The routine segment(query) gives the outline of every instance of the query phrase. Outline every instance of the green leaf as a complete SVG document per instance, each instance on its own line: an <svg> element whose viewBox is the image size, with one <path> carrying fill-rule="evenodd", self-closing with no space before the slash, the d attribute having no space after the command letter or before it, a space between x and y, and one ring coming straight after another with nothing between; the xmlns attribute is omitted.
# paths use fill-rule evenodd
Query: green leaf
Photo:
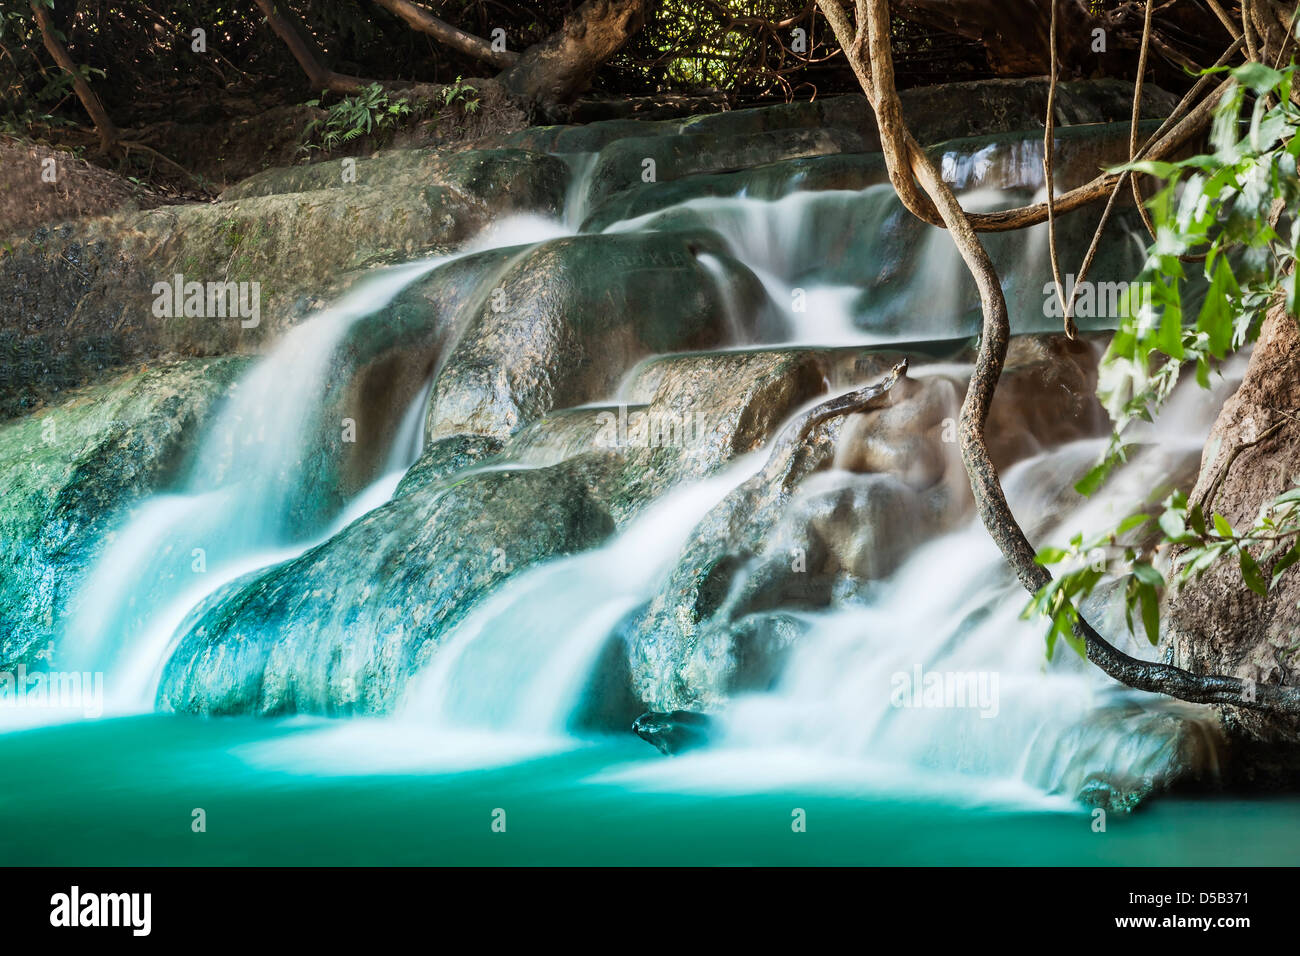
<svg viewBox="0 0 1300 956"><path fill-rule="evenodd" d="M1300 559L1300 545L1294 545L1272 566L1270 587L1276 584L1283 573Z"/></svg>
<svg viewBox="0 0 1300 956"><path fill-rule="evenodd" d="M1244 547L1240 552L1240 566L1243 577L1248 587L1253 591L1262 596L1267 596L1268 584L1261 573L1257 563Z"/></svg>
<svg viewBox="0 0 1300 956"><path fill-rule="evenodd" d="M1220 513L1213 513L1213 523L1216 533L1223 538L1233 538L1233 529L1229 522Z"/></svg>
<svg viewBox="0 0 1300 956"><path fill-rule="evenodd" d="M1186 533L1186 528L1183 513L1177 510L1170 509L1165 511L1160 517L1158 523L1160 528L1170 540L1178 540L1184 537Z"/></svg>
<svg viewBox="0 0 1300 956"><path fill-rule="evenodd" d="M1135 562L1133 566L1133 573L1140 583L1152 588L1162 588L1165 583L1163 576L1150 564L1146 562Z"/></svg>
<svg viewBox="0 0 1300 956"><path fill-rule="evenodd" d="M1243 85L1260 94L1271 92L1283 79L1283 73L1258 62L1249 62L1232 70L1235 79Z"/></svg>
<svg viewBox="0 0 1300 956"><path fill-rule="evenodd" d="M1139 527L1147 523L1151 520L1151 515L1140 513L1129 516L1116 527L1116 535L1122 535Z"/></svg>
<svg viewBox="0 0 1300 956"><path fill-rule="evenodd" d="M1044 566L1061 562L1068 556L1069 552L1059 548L1051 547L1045 547L1038 552L1035 557L1036 563Z"/></svg>
<svg viewBox="0 0 1300 956"><path fill-rule="evenodd" d="M1149 642L1153 645L1157 644L1159 640L1159 599L1155 588L1141 583L1138 589L1138 594L1141 605L1143 627Z"/></svg>
<svg viewBox="0 0 1300 956"><path fill-rule="evenodd" d="M1108 458L1092 468L1074 486L1076 491L1085 497L1090 496L1104 484L1114 464Z"/></svg>

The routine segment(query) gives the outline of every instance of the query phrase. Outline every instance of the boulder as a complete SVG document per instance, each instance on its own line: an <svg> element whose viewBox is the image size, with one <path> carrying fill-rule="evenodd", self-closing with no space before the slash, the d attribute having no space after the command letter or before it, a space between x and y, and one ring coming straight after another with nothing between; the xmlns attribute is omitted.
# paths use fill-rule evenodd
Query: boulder
<svg viewBox="0 0 1300 956"><path fill-rule="evenodd" d="M716 235L677 232L604 237L580 236L550 241L519 252L495 276L496 285L468 313L456 346L441 369L430 404L428 434L430 441L465 433L503 438L554 410L610 398L626 370L652 354L752 342L779 334L760 282L745 268L728 256Z"/></svg>
<svg viewBox="0 0 1300 956"><path fill-rule="evenodd" d="M596 208L609 197L625 189L636 188L647 182L666 182L698 174L731 171L793 158L866 151L869 143L855 132L831 129L779 129L740 135L704 133L683 133L669 137L661 136L621 138L601 149L587 178L585 202L588 208Z"/></svg>
<svg viewBox="0 0 1300 956"><path fill-rule="evenodd" d="M301 557L235 581L198 606L178 631L178 643L165 668L156 701L161 709L210 714L375 713L391 712L408 680L433 651L439 638L477 603L517 573L549 559L597 545L613 531L613 523L590 484L592 477L580 464L545 469L488 471L467 475L452 483L434 481L407 491Z"/></svg>
<svg viewBox="0 0 1300 956"><path fill-rule="evenodd" d="M248 362L242 358L185 361L127 373L77 392L61 404L0 427L0 644L0 671L46 656L81 582L132 506L176 481L214 409Z"/></svg>
<svg viewBox="0 0 1300 956"><path fill-rule="evenodd" d="M427 149L388 150L366 158L343 158L302 166L270 168L229 188L221 195L223 201L278 194L373 186L390 190L410 190L432 185L447 187L491 209L497 215L520 213L557 216L562 212L569 168L562 160L540 153L510 148L505 149L448 151Z"/></svg>
<svg viewBox="0 0 1300 956"><path fill-rule="evenodd" d="M0 368L0 416L11 415L124 363L170 355L197 356L258 351L344 285L356 272L382 261L414 259L459 243L487 221L483 205L448 187L430 185L402 192L366 186L244 199L209 205L172 206L36 230L0 257L0 283L11 292L0 303L0 331L17 361L6 355ZM171 283L178 273L188 282L248 283L249 303L256 282L260 307L255 318L156 315L156 283Z"/></svg>
<svg viewBox="0 0 1300 956"><path fill-rule="evenodd" d="M870 582L888 576L916 546L968 519L972 511L969 484L956 443L956 420L964 394L965 378L940 367L929 373L920 363L869 409L820 426L802 440L783 479L751 478L720 504L697 526L672 572L626 633L633 685L647 705L657 711L717 709L734 691L772 680L780 662L762 655L782 656L798 634L782 623L782 613L825 609L861 595ZM1091 344L1053 337L1017 340L990 415L991 452L999 469L1049 446L1105 432L1107 419L1095 397L1096 352ZM853 366L861 382L877 379L898 355L875 352Z"/></svg>
<svg viewBox="0 0 1300 956"><path fill-rule="evenodd" d="M1212 709L1170 700L1119 698L1096 708L1088 716L1060 733L1040 733L1025 760L1025 780L1051 793L1063 794L1088 805L1116 813L1129 813L1150 797L1177 787L1217 787L1223 783L1222 765L1226 755L1225 740Z"/></svg>

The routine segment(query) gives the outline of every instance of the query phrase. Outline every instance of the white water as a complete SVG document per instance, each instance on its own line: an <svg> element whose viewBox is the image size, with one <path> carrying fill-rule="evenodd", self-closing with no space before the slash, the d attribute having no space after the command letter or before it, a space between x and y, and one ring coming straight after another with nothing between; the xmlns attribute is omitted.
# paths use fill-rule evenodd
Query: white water
<svg viewBox="0 0 1300 956"><path fill-rule="evenodd" d="M774 782L825 771L832 762L980 777L1014 789L1034 740L1085 715L1104 683L1064 655L1045 667L1040 626L1017 620L1024 601L983 529L973 525L920 548L865 604L816 615L776 689L734 700L713 765L725 779L753 778L757 766ZM430 381L406 411L372 483L308 536L290 534L286 521L299 498L317 431L314 419L333 356L353 326L446 259L386 270L325 312L295 329L248 374L203 441L190 481L180 492L149 499L120 533L89 580L63 650L70 666L111 670L111 697L121 709L147 706L182 621L202 600L240 576L291 558L390 499L402 475L420 452ZM576 744L570 725L597 662L621 619L651 595L698 521L761 462L753 456L711 480L674 490L603 548L543 564L514 578L441 637L437 653L410 686L398 721L351 721L284 743L309 762L341 759L356 766L402 768L423 760L470 767ZM732 255L753 270L788 323L790 341L824 346L878 341L854 323L854 306L862 287L823 281L820 270L864 220L880 228L898 206L888 185L855 192L797 193L771 202L743 197L700 199L609 227L612 232L653 228L672 215L698 216L726 239ZM1013 503L1035 538L1061 537L1112 518L1106 497L1066 514L1067 529L1057 528L1058 491L1081 473L1098 449L1082 443L1023 464L1006 477ZM931 229L911 270L891 291L914 302L909 338L939 337L959 310L964 270L946 235ZM996 692L981 709L899 708L890 704L891 681L920 667L927 672L981 672L997 676ZM461 254L570 236L585 216L587 164L579 161L563 223L526 217L497 224ZM1040 235L1025 240L1016 269L1033 276L1045 265ZM1184 408L1183 452L1195 445L1208 402L1198 415ZM989 177L977 155L954 176L977 186ZM966 196L968 208L992 206L1002 197L991 190ZM727 274L718 258L702 254L701 265L724 286ZM1126 479L1143 490L1155 479L1135 466ZM203 548L206 572L190 574L195 548ZM883 269L891 251L883 233L875 253ZM727 315L737 340L745 317ZM249 759L284 760L279 749Z"/></svg>
<svg viewBox="0 0 1300 956"><path fill-rule="evenodd" d="M377 313L411 284L446 263L478 251L542 241L569 234L561 225L538 217L522 216L496 222L455 256L441 256L382 270L364 278L335 304L293 328L238 383L203 436L185 484L176 492L156 495L141 504L115 536L82 585L60 647L60 665L76 671L107 672L107 707L115 712L147 709L179 626L193 608L236 578L296 557L390 499L407 468L419 457L424 437L424 417L433 381L427 382L404 413L375 480L322 525L301 527L290 517L310 493L313 455L336 425L316 420L338 352L357 323Z"/></svg>
<svg viewBox="0 0 1300 956"><path fill-rule="evenodd" d="M285 519L300 489L303 462L311 457L311 443L320 439L313 418L332 357L354 323L384 306L405 287L443 261L436 259L386 270L359 285L334 306L294 328L239 383L198 446L200 451L186 486L180 492L147 499L102 555L81 591L81 599L64 635L62 658L73 669L112 671L142 648L160 650L161 634L179 623L187 609L241 572L291 556L292 535L286 534ZM144 665L135 661L121 678L114 674L110 694L121 701L135 700L142 691L138 675Z"/></svg>
<svg viewBox="0 0 1300 956"><path fill-rule="evenodd" d="M447 633L428 670L413 681L402 711L404 718L435 727L495 729L521 734L563 735L598 658L618 622L646 598L648 591L669 569L694 527L712 508L759 467L763 456L755 454L733 463L721 475L674 489L636 518L623 533L602 548L547 563L512 580Z"/></svg>
<svg viewBox="0 0 1300 956"><path fill-rule="evenodd" d="M917 549L865 604L808 616L811 628L799 643L774 690L735 698L723 717L721 750L733 753L727 760L765 760L772 752L799 753L802 760L864 760L910 774L1024 783L1049 791L1059 786L1071 755L1060 750L1067 733L1117 689L1113 682L1062 645L1049 664L1044 651L1044 621L1020 619L1028 599L980 522L972 517L969 525ZM1219 404L1186 382L1144 437L1150 443L1097 494L1081 501L1070 486L1099 456L1105 440L1080 441L1020 463L1003 476L1008 499L1032 541L1063 543L1078 531L1087 536L1111 528L1181 466L1196 461ZM933 674L937 681L960 677L968 693L939 701L919 693ZM1135 656L1153 658L1151 645L1112 630L1109 634ZM1047 769L1028 763L1036 744L1046 742L1057 757ZM1243 364L1237 362L1217 389L1220 398L1238 382ZM1135 761L1145 753L1140 746L1130 748Z"/></svg>

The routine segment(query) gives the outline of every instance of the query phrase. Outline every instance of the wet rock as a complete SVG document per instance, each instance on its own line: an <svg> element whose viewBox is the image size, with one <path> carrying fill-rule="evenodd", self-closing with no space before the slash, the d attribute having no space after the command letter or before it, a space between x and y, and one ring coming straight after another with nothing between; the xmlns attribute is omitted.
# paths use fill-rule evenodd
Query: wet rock
<svg viewBox="0 0 1300 956"><path fill-rule="evenodd" d="M775 321L760 283L746 268L727 256L716 235L675 232L604 237L582 236L549 241L516 254L496 276L496 285L467 317L458 344L443 366L430 403L428 437L432 440L464 432L504 438L553 410L609 398L626 370L652 354L748 342L775 333Z"/></svg>
<svg viewBox="0 0 1300 956"><path fill-rule="evenodd" d="M625 644L625 629L633 615L629 614L616 628L592 668L591 675L581 693L569 721L569 725L574 731L624 735L645 707L633 690Z"/></svg>
<svg viewBox="0 0 1300 956"><path fill-rule="evenodd" d="M694 174L666 181L632 185L605 198L590 198L584 231L600 231L617 222L655 213L688 201L711 197L745 197L772 201L798 192L857 191L889 182L882 153L877 152L804 156L716 174ZM928 150L948 182L959 192L991 187L1036 190L1042 186L1042 136L1034 131L1019 130L997 135L949 139L935 145ZM1054 169L1059 189L1082 184L1096 176L1098 171L1127 158L1129 123L1063 127L1056 133ZM1154 132L1158 121L1141 124L1143 135ZM826 210L819 210L819 218L825 219ZM861 242L865 237L854 236L852 241ZM836 248L844 239L827 245Z"/></svg>
<svg viewBox="0 0 1300 956"><path fill-rule="evenodd" d="M1049 792L1069 795L1086 804L1113 812L1128 813L1153 795L1184 786L1216 786L1221 783L1226 744L1212 709L1170 700L1121 698L1100 706L1080 722L1058 733L1040 734L1025 761L1025 779Z"/></svg>
<svg viewBox="0 0 1300 956"><path fill-rule="evenodd" d="M626 118L620 118L579 125L551 125L530 127L507 135L503 140L503 144L510 147L555 154L595 153L607 145L622 138L675 135L681 124L676 120L655 121Z"/></svg>
<svg viewBox="0 0 1300 956"><path fill-rule="evenodd" d="M214 714L383 713L392 710L409 678L436 648L439 638L475 605L511 577L548 559L599 545L615 530L596 484L602 476L579 463L547 469L487 471L413 488L297 559L233 582L194 611L180 629L178 646L167 663L157 698L162 709Z"/></svg>
<svg viewBox="0 0 1300 956"><path fill-rule="evenodd" d="M482 205L449 188L431 185L403 192L364 187L262 197L208 205L174 206L37 230L0 259L0 285L11 291L0 303L0 332L20 354L18 360L0 357L0 415L14 414L50 395L132 361L176 354L194 356L257 351L308 313L315 302L341 289L347 276L379 261L412 259L463 240L486 222ZM257 282L259 308L256 316L198 317L155 315L155 283L171 283L178 273L188 282L246 283L249 304Z"/></svg>
<svg viewBox="0 0 1300 956"><path fill-rule="evenodd" d="M1126 778L1104 773L1097 773L1089 776L1084 782L1076 796L1078 801L1088 806L1104 809L1108 812L1126 814L1131 812L1148 799L1157 789L1156 782L1150 778Z"/></svg>
<svg viewBox="0 0 1300 956"><path fill-rule="evenodd" d="M688 119L652 121L624 118L573 126L534 127L505 136L504 144L553 153L595 152L622 138L672 135L683 132L734 136L789 129L841 128L871 137L865 149L878 149L872 112L861 95L845 95L802 102L773 105L692 117ZM954 137L987 135L1043 126L1049 85L1044 78L1015 78L946 83L900 91L904 116L920 143L929 144ZM1061 82L1057 90L1056 113L1058 126L1125 121L1131 115L1132 85L1112 78ZM1148 83L1143 88L1142 119L1164 119L1174 108L1178 98Z"/></svg>
<svg viewBox="0 0 1300 956"><path fill-rule="evenodd" d="M752 479L731 495L697 526L671 573L631 629L628 642L632 675L645 703L657 710L716 709L737 689L743 671L770 675L779 664L756 661L765 644L751 642L747 621L754 615L823 609L864 593L869 583L889 575L916 546L970 518L970 487L956 443L956 421L965 390L965 371L920 364L872 408L815 430L799 448L784 479L774 482ZM1096 352L1090 344L1050 337L1016 340L990 416L990 451L1000 469L1052 445L1105 432L1106 418L1095 398ZM842 368L869 382L891 356L877 352ZM777 641L771 648L783 654L785 645Z"/></svg>
<svg viewBox="0 0 1300 956"><path fill-rule="evenodd" d="M55 638L79 584L131 507L148 495L163 490L176 480L213 410L247 362L230 358L181 362L126 374L78 392L64 403L0 427L0 641L0 670L10 670L19 662L32 663L38 653L49 657L48 643Z"/></svg>
<svg viewBox="0 0 1300 956"><path fill-rule="evenodd" d="M694 530L675 567L630 631L629 650L633 679L641 698L657 710L714 709L726 694L732 670L727 629L731 618L730 597L753 559L763 550L766 535L786 510L801 482L830 463L844 419L839 417L817 422L802 416L790 424L774 439L766 464L715 507ZM886 405L890 398L887 393L871 400L873 404Z"/></svg>
<svg viewBox="0 0 1300 956"><path fill-rule="evenodd" d="M653 745L662 753L670 756L707 745L713 731L713 720L707 715L688 711L679 710L669 713L647 712L638 717L631 727L637 735Z"/></svg>
<svg viewBox="0 0 1300 956"><path fill-rule="evenodd" d="M625 189L610 196L598 205L591 207L581 229L586 232L600 232L619 222L639 218L694 200L715 197L735 197L741 193L754 199L775 200L799 191L861 190L888 181L883 154L873 152L809 156L750 167L739 171L714 174L697 174L663 182Z"/></svg>
<svg viewBox="0 0 1300 956"><path fill-rule="evenodd" d="M705 133L684 133L670 137L661 136L620 139L601 149L587 180L586 204L593 209L621 190L640 187L652 173L652 182L664 182L702 173L716 173L801 157L861 152L867 149L867 142L857 133L837 129L777 130L730 136Z"/></svg>
<svg viewBox="0 0 1300 956"><path fill-rule="evenodd" d="M657 356L630 371L619 395L628 403L562 411L519 431L507 443L502 457L544 465L575 456L604 456L613 470L609 507L620 528L646 505L682 482L706 478L737 457L760 448L794 412L852 373L851 368L882 369L889 367L891 355L861 349L831 350L782 348Z"/></svg>
<svg viewBox="0 0 1300 956"><path fill-rule="evenodd" d="M486 436L472 435L458 435L438 440L424 449L419 458L403 477L395 493L399 497L436 483L443 482L482 463L486 463L501 452L503 443L497 439Z"/></svg>
<svg viewBox="0 0 1300 956"><path fill-rule="evenodd" d="M295 167L268 169L224 191L222 201L279 194L333 189L382 188L389 190L410 190L432 185L447 187L480 204L491 205L495 214L526 213L555 216L561 214L569 169L563 161L545 154L518 149L448 151L432 150L390 150L368 158L348 158Z"/></svg>

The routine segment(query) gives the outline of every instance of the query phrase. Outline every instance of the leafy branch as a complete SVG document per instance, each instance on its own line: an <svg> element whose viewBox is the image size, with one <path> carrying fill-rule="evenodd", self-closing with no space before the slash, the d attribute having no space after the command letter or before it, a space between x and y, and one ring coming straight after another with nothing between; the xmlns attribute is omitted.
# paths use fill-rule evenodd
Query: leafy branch
<svg viewBox="0 0 1300 956"><path fill-rule="evenodd" d="M1075 487L1088 496L1100 487L1133 447L1125 432L1134 421L1152 421L1178 383L1183 368L1195 365L1197 384L1207 389L1214 366L1258 337L1264 313L1279 299L1291 317L1297 316L1296 257L1300 247L1300 221L1292 214L1284 231L1278 231L1283 212L1300 208L1298 172L1300 110L1290 101L1296 66L1279 71L1253 61L1230 71L1233 84L1217 108L1211 139L1214 152L1175 162L1140 161L1124 167L1164 181L1149 203L1157 233L1139 280L1130 287L1117 330L1100 366L1098 392L1115 426L1103 458ZM1048 618L1047 651L1050 658L1059 638L1083 655L1085 647L1076 635L1077 603L1107 584L1122 588L1128 630L1137 634L1137 620L1150 643L1159 641L1159 602L1170 581L1178 587L1223 559L1237 562L1246 586L1264 596L1300 557L1300 486L1264 503L1254 523L1238 530L1212 508L1214 495L1237 454L1297 420L1284 418L1233 452L1201 501L1190 503L1181 491L1166 498L1159 516L1136 512L1107 532L1089 539L1077 534L1066 548L1042 548L1035 559L1043 566L1062 564L1064 572L1037 590L1023 614ZM1190 306L1197 290L1184 267L1189 261L1202 263L1198 280L1204 289L1198 309Z"/></svg>

